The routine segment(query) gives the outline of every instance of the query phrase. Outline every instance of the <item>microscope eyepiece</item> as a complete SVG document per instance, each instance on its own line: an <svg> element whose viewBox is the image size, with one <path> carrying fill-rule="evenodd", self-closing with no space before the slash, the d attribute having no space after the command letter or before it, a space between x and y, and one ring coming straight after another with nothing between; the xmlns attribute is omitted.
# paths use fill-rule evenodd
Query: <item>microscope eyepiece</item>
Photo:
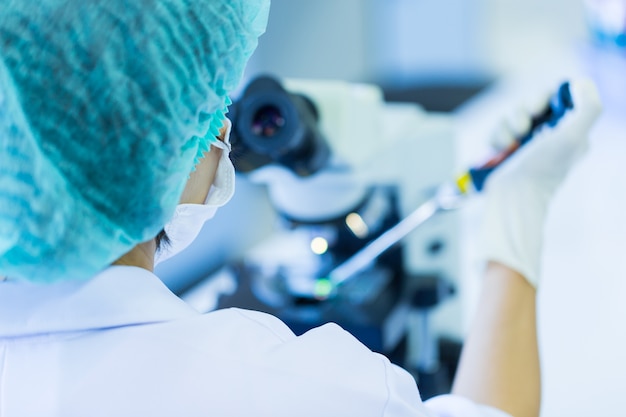
<svg viewBox="0 0 626 417"><path fill-rule="evenodd" d="M285 119L278 108L272 105L268 105L260 108L255 114L253 118L251 127L253 134L261 138L271 138L278 134L285 124Z"/></svg>
<svg viewBox="0 0 626 417"><path fill-rule="evenodd" d="M275 78L263 76L255 79L248 85L240 99L234 101L229 113L233 126L231 141L233 145L233 160L236 170L243 172L249 172L269 164L277 164L285 166L299 176L307 176L315 173L326 165L330 157L330 149L319 128L319 115L313 102L305 96L288 92Z"/></svg>

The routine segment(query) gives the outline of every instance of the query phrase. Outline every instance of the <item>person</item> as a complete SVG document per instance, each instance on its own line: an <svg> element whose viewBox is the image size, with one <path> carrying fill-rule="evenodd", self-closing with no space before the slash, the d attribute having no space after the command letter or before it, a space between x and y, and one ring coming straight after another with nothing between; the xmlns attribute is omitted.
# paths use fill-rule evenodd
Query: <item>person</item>
<svg viewBox="0 0 626 417"><path fill-rule="evenodd" d="M475 325L466 341L452 393L422 402L414 378L381 355L373 353L337 325L327 324L296 337L279 319L263 313L234 308L199 314L170 292L153 273L155 257L171 256L186 246L203 223L230 198L234 189L234 172L229 157L227 110L229 95L239 84L245 65L267 24L269 0L5 0L0 12L0 275L9 277L0 283L0 415L5 416L275 416L537 416L540 402L540 370L536 336L535 296L540 274L541 232L552 194L585 149L587 136L601 108L594 85L584 80L572 82L574 107L556 127L545 130L510 159L487 184L485 226L487 267L482 298Z"/></svg>

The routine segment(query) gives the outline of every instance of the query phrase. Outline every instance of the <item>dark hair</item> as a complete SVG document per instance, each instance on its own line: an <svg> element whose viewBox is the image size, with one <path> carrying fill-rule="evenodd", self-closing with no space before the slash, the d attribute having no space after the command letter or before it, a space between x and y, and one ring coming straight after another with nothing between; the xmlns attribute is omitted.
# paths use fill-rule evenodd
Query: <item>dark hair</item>
<svg viewBox="0 0 626 417"><path fill-rule="evenodd" d="M163 228L157 235L155 238L156 244L156 250L157 252L161 250L164 246L166 246L170 244L170 240L165 230Z"/></svg>

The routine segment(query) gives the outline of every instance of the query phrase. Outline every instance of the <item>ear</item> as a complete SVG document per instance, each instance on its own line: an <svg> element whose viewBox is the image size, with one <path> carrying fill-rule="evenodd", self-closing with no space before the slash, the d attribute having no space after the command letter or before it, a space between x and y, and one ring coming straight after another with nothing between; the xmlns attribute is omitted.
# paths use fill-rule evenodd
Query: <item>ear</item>
<svg viewBox="0 0 626 417"><path fill-rule="evenodd" d="M206 201L210 188L214 181L219 161L222 153L221 149L211 146L210 152L205 152L193 171L190 175L180 199L179 204L202 204Z"/></svg>

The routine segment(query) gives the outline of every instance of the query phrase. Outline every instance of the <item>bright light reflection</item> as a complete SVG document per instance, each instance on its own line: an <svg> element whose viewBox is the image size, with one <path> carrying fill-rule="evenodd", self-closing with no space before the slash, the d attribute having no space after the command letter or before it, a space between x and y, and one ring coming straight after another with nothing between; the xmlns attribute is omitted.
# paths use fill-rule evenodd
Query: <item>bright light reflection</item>
<svg viewBox="0 0 626 417"><path fill-rule="evenodd" d="M359 214L355 213L350 213L346 218L346 224L349 228L357 237L362 238L367 237L369 233L369 229L367 225Z"/></svg>
<svg viewBox="0 0 626 417"><path fill-rule="evenodd" d="M327 252L328 248L328 244L327 240L321 237L317 237L312 240L310 245L311 249L315 254L320 255L321 255Z"/></svg>

